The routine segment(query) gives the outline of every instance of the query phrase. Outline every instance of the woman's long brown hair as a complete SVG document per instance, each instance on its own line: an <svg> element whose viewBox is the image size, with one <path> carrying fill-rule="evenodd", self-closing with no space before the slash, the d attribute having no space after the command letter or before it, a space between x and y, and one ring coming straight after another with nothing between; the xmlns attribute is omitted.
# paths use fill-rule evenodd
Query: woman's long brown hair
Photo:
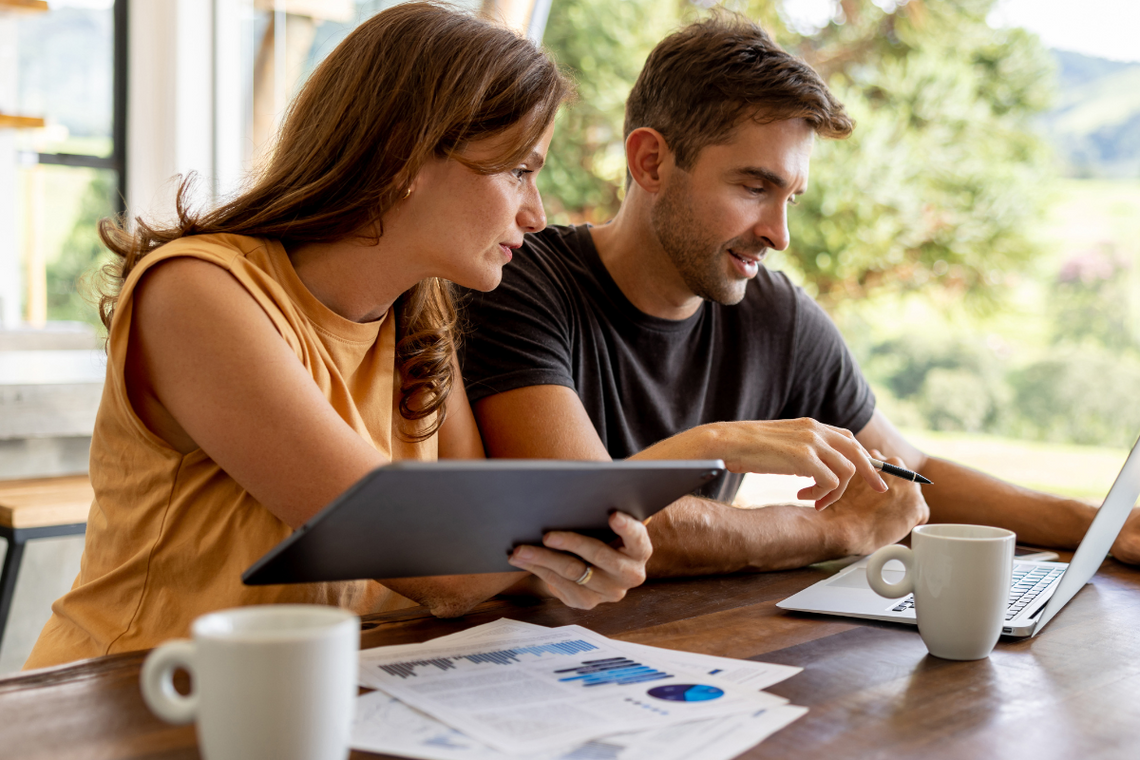
<svg viewBox="0 0 1140 760"><path fill-rule="evenodd" d="M121 219L103 219L99 236L118 258L105 269L106 288L100 300L100 318L109 329L122 283L142 258L167 242L186 236L225 233L274 238L285 244L342 239L369 230L382 237L384 213L403 197L420 168L432 157L452 158L485 175L507 170L525 158L552 120L570 87L551 60L531 42L504 28L436 3L408 3L385 10L360 25L316 68L289 109L269 163L250 188L212 211L197 214L188 208L188 179L181 183L176 200L177 222L164 226L137 219L132 232ZM412 422L436 415L431 425L410 437L422 441L437 432L443 421L446 401L456 380L453 361L457 345L456 312L451 283L433 277L417 284L398 299L399 333L395 359L401 375L400 416ZM458 153L467 142L501 135L516 125L520 127L499 156L475 164Z"/></svg>

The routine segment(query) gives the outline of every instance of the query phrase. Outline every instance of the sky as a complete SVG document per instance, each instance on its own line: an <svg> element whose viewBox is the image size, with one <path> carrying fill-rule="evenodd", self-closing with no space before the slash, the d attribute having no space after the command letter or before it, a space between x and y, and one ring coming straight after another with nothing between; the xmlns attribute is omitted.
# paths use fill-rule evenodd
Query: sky
<svg viewBox="0 0 1140 760"><path fill-rule="evenodd" d="M1140 0L1002 0L988 21L995 26L1022 26L1038 34L1046 46L1121 61L1140 62Z"/></svg>
<svg viewBox="0 0 1140 760"><path fill-rule="evenodd" d="M1140 62L1140 0L1000 0L988 20L993 27L1021 26L1039 35L1047 47L1072 51L1091 56L1122 61ZM792 19L807 28L822 26L834 11L836 0L786 0L786 7ZM873 0L888 11L903 3L898 0Z"/></svg>
<svg viewBox="0 0 1140 760"><path fill-rule="evenodd" d="M1000 0L988 20L992 26L1022 26L1037 34L1047 47L1078 52L1087 56L1140 63L1140 0ZM787 0L785 7L794 23L802 28L820 27L827 23L837 4L836 0ZM904 0L874 0L879 7L889 10L903 4Z"/></svg>

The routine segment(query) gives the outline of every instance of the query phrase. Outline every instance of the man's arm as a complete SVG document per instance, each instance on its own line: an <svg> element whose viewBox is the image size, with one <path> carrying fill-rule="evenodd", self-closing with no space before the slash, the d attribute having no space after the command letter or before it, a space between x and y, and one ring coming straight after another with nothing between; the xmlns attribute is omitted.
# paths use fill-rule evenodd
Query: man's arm
<svg viewBox="0 0 1140 760"><path fill-rule="evenodd" d="M649 575L657 577L783 569L868 551L904 537L914 525L925 520L927 510L917 486L905 482L893 483L887 493L878 493L867 484L869 479L848 477L850 483L842 499L829 508L821 511L788 504L748 510L693 497L682 498L654 517L648 525L655 550L648 566ZM610 458L574 390L561 386L544 385L526 387L477 400L474 409L488 454L495 457L606 460ZM638 455L650 458L725 458L715 439L723 446L723 430L712 425L713 442L697 433L668 440ZM766 438L754 437L757 457L764 455ZM735 432L746 433L751 423L729 423Z"/></svg>
<svg viewBox="0 0 1140 760"><path fill-rule="evenodd" d="M797 568L816 562L867 553L905 537L914 525L924 522L928 512L916 485L908 483L894 484L886 494L875 493L862 481L854 481L839 501L822 512L798 505L776 505L747 509L691 497L676 502L650 520L648 528L655 550L647 569L650 577L678 577L748 571L767 571Z"/></svg>
<svg viewBox="0 0 1140 760"><path fill-rule="evenodd" d="M931 521L991 525L1015 531L1020 542L1036 546L1072 549L1080 542L1096 513L1096 508L1079 501L1046 494L1017 486L957 463L925 455L906 440L882 413L876 411L871 420L856 436L863 445L900 458L909 466L933 481L933 485L924 486L922 490L930 509ZM1140 511L1134 509L1112 549L1113 555L1124 562L1140 564Z"/></svg>

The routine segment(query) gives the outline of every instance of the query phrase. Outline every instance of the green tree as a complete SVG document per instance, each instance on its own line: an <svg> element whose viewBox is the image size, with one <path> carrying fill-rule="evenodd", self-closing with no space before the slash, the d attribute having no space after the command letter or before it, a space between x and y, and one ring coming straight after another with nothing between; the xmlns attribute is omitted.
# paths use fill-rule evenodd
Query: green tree
<svg viewBox="0 0 1140 760"><path fill-rule="evenodd" d="M1140 423L1140 407L1135 402L1135 391L1140 385L1140 361L1132 356L1093 346L1083 346L1079 348L1065 348L1010 374L1020 429L1012 430L1017 436L1078 444L1126 447L1133 442Z"/></svg>
<svg viewBox="0 0 1140 760"><path fill-rule="evenodd" d="M1116 251L1114 243L1106 242L1097 247L1077 252L1065 261L1050 289L1051 295L1054 345L1066 344L1075 345L1088 344L1118 351L1135 351L1140 348L1140 342L1133 328L1131 286L1131 262L1128 257Z"/></svg>
<svg viewBox="0 0 1140 760"><path fill-rule="evenodd" d="M1050 165L1044 144L1033 134L1029 120L1048 105L1054 65L1036 38L1018 29L994 30L984 22L995 0L914 0L887 13L869 0L844 0L841 4L842 23L832 23L814 35L791 41L788 47L817 67L857 121L856 133L847 141L822 141L817 149L812 190L790 219L794 243L786 258L824 305L832 308L854 297L921 290L955 298L966 297L977 306L989 306L1010 274L1024 268L1036 253L1026 234L1041 212L1039 189Z"/></svg>
<svg viewBox="0 0 1140 760"><path fill-rule="evenodd" d="M553 222L605 221L619 206L625 174L623 135L624 103L649 53L657 42L680 24L684 3L677 0L561 0L553 2L543 41L565 72L577 82L577 99L561 111L557 119L554 144L538 183Z"/></svg>
<svg viewBox="0 0 1140 760"><path fill-rule="evenodd" d="M47 284L48 318L52 320L84 321L102 329L91 286L98 267L107 261L110 255L98 237L97 226L99 220L113 214L115 209L114 200L115 186L113 172L96 171L81 201L79 213L57 259L47 266Z"/></svg>

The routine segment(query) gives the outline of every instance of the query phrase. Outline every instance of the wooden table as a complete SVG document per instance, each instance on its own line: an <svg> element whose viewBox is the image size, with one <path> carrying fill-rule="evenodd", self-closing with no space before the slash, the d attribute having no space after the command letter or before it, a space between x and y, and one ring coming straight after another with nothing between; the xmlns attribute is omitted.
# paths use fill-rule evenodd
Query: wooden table
<svg viewBox="0 0 1140 760"><path fill-rule="evenodd" d="M550 600L524 605L493 599L462 619L441 622L417 608L366 619L363 646L416 642L505 616L549 626L577 623L614 638L683 650L803 666L805 671L769 690L810 708L809 714L751 750L743 757L835 760L857 758L1073 758L1140 758L1140 571L1107 559L1094 579L1036 639L1000 642L988 660L960 663L928 657L916 630L894 625L784 613L774 603L839 569L837 562L789 572L653 583L635 590L621 603L586 612L572 611ZM170 727L151 716L140 699L137 676L145 653L131 653L0 680L0 758L195 758L198 754L192 726Z"/></svg>

